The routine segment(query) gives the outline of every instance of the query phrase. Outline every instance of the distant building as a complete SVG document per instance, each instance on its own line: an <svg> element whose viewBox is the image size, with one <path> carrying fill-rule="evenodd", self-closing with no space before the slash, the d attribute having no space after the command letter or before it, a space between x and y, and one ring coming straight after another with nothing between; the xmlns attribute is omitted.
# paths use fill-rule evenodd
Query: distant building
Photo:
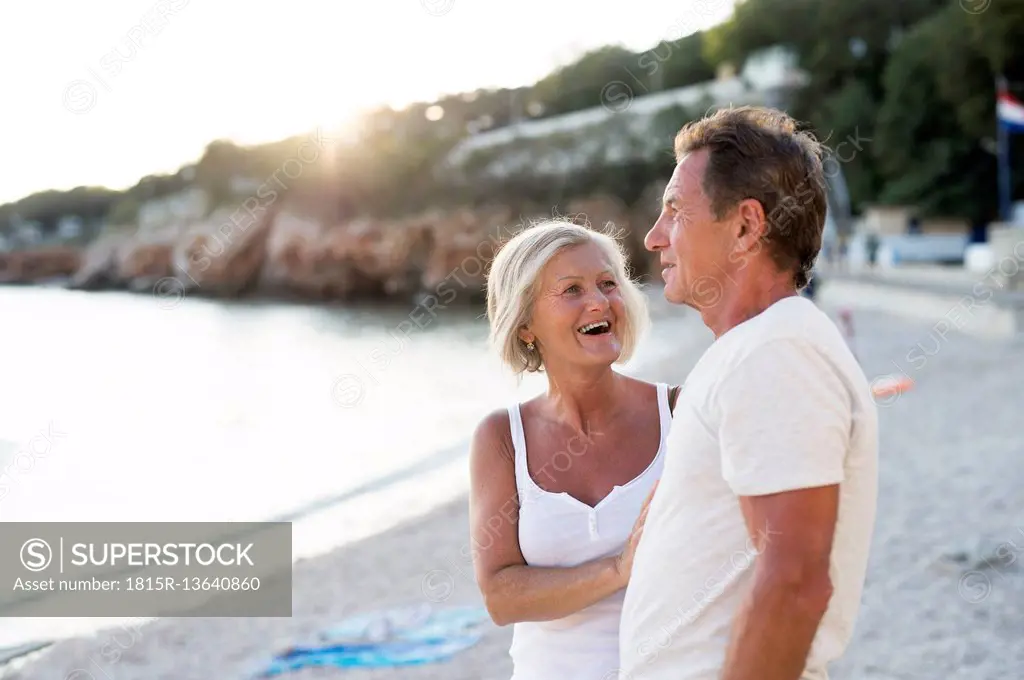
<svg viewBox="0 0 1024 680"><path fill-rule="evenodd" d="M522 172L534 174L561 174L593 162L596 154L610 163L662 153L669 141L655 131L657 117L676 108L691 110L730 105L762 105L784 108L793 92L808 82L808 76L798 68L795 52L777 45L756 53L747 59L739 74L729 67L721 68L716 79L690 86L648 94L636 93L625 74L623 81L611 81L606 88L604 105L544 119L520 121L507 126L470 135L450 152L439 172L456 172L472 167L472 176L498 178ZM583 139L580 133L592 127L586 144L576 143L566 144L564 138L571 134L575 141ZM492 162L478 163L481 156L491 156Z"/></svg>
<svg viewBox="0 0 1024 680"><path fill-rule="evenodd" d="M57 226L57 235L60 240L72 240L78 238L82 233L84 225L83 221L80 217L72 215L61 217Z"/></svg>
<svg viewBox="0 0 1024 680"><path fill-rule="evenodd" d="M502 180L519 175L560 177L596 163L614 164L632 160L652 160L671 151L672 137L678 129L683 112L691 114L722 106L757 105L786 109L794 93L809 82L809 76L799 68L796 52L783 46L774 46L751 54L739 72L727 63L720 68L715 79L690 86L647 94L633 91L625 73L623 81L614 81L605 86L605 104L550 118L522 121L503 127L472 134L456 145L436 171L445 181L468 184L484 179ZM828 173L829 209L823 238L832 250L839 251L839 235L848 233L850 228L850 201L842 171Z"/></svg>
<svg viewBox="0 0 1024 680"><path fill-rule="evenodd" d="M869 262L872 242L877 244L875 261L879 266L888 267L911 263L963 263L972 235L971 225L967 220L955 218L920 218L914 206L891 206L877 205L867 207L856 225L850 244L850 263L856 266Z"/></svg>
<svg viewBox="0 0 1024 680"><path fill-rule="evenodd" d="M254 195L266 179L259 178L232 176L230 180L230 189L233 194L240 195Z"/></svg>
<svg viewBox="0 0 1024 680"><path fill-rule="evenodd" d="M43 228L40 222L32 220L24 220L19 216L15 216L12 220L12 239L14 247L32 247L41 243L43 239Z"/></svg>
<svg viewBox="0 0 1024 680"><path fill-rule="evenodd" d="M184 191L161 198L148 200L140 208L138 214L138 229L140 233L154 233L183 222L189 222L200 219L204 216L207 208L207 195L202 189L191 188Z"/></svg>

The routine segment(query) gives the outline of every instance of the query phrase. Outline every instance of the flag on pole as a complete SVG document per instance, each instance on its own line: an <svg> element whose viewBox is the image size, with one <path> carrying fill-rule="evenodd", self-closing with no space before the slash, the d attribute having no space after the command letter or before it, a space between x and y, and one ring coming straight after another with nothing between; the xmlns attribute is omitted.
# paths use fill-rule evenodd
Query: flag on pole
<svg viewBox="0 0 1024 680"><path fill-rule="evenodd" d="M1010 135L1016 133L1024 133L1024 104L1010 93L1006 79L1000 76L997 80L996 89L996 108L998 147L999 214L1002 220L1007 221L1011 219L1012 186L1011 181L1010 154Z"/></svg>
<svg viewBox="0 0 1024 680"><path fill-rule="evenodd" d="M1024 132L1024 103L1009 93L1005 81L1000 81L999 90L997 94L997 117L1000 125L1005 126L1010 132Z"/></svg>

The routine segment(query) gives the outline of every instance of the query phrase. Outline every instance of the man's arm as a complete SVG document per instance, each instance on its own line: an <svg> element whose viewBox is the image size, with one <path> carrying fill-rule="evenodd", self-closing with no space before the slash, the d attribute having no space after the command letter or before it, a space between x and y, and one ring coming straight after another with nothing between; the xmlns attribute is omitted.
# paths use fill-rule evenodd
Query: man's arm
<svg viewBox="0 0 1024 680"><path fill-rule="evenodd" d="M827 609L832 592L829 570L831 549L838 509L839 485L820 487L760 496L740 496L740 503L750 536L759 553L754 569L752 589L735 618L721 680L797 680L804 669L809 651L821 620Z"/></svg>
<svg viewBox="0 0 1024 680"><path fill-rule="evenodd" d="M839 504L839 486L845 477L845 462L852 430L852 394L837 370L817 348L798 338L778 338L756 348L722 380L716 404L719 414L723 476L739 500L746 526L758 552L753 568L751 592L736 614L721 680L798 680L805 668L809 651L832 594L829 570Z"/></svg>

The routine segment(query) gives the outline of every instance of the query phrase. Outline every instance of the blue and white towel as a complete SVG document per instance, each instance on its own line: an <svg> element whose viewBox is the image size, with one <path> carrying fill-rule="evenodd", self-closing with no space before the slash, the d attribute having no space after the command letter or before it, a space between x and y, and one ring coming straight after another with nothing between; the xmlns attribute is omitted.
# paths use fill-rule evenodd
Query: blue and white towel
<svg viewBox="0 0 1024 680"><path fill-rule="evenodd" d="M482 638L477 626L489 618L486 610L480 607L456 607L440 609L422 605L413 607L398 608L354 616L320 633L314 644L292 647L277 655L257 677L270 677L307 667L373 668L417 665L445 661L476 644Z"/></svg>

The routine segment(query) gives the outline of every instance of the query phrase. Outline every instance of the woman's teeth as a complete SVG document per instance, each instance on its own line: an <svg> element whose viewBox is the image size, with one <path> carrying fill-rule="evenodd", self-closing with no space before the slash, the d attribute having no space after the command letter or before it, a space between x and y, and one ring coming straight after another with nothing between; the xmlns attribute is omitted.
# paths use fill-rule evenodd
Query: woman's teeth
<svg viewBox="0 0 1024 680"><path fill-rule="evenodd" d="M606 329L609 327L609 323L606 321L600 321L583 326L577 331L583 334L590 334L591 331L599 329Z"/></svg>

